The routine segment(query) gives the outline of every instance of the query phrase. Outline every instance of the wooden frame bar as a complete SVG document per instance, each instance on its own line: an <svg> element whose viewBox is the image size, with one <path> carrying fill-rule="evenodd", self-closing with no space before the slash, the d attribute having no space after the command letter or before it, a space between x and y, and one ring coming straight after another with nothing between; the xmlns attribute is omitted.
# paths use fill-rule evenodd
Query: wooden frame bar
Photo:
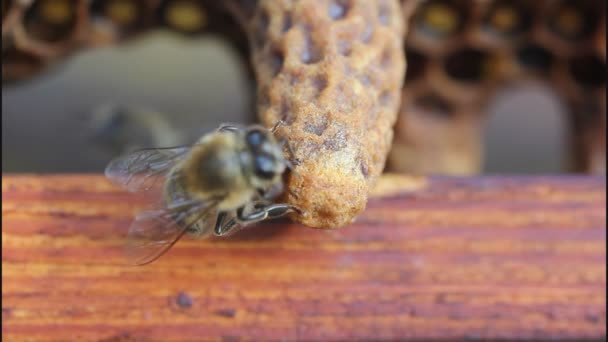
<svg viewBox="0 0 608 342"><path fill-rule="evenodd" d="M266 223L225 240L182 241L155 263L142 267L123 266L121 252L130 218L144 204L144 198L124 193L97 175L4 175L2 182L2 336L8 340L102 340L113 341L150 340L320 340L472 339L553 338L599 339L606 338L606 177L494 177L472 178L408 178L404 176L384 175L364 214L351 226L335 231L314 230L286 221Z"/></svg>

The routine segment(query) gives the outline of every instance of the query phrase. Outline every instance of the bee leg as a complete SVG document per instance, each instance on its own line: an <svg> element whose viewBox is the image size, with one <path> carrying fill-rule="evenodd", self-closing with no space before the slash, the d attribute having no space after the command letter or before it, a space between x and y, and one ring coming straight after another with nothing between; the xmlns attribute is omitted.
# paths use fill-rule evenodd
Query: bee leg
<svg viewBox="0 0 608 342"><path fill-rule="evenodd" d="M271 219L278 218L284 215L290 211L294 211L301 212L298 208L288 204L272 204L259 208L255 208L259 210L244 215L244 208L237 209L237 220L242 223L249 224L259 222L267 219Z"/></svg>
<svg viewBox="0 0 608 342"><path fill-rule="evenodd" d="M222 124L218 129L218 131L223 132L236 132L241 130L242 128L238 126L227 124Z"/></svg>
<svg viewBox="0 0 608 342"><path fill-rule="evenodd" d="M273 134L275 133L279 126L284 125L285 125L285 121L283 119L279 119L281 120L278 120L275 124L270 130Z"/></svg>
<svg viewBox="0 0 608 342"><path fill-rule="evenodd" d="M227 217L227 213L226 212L222 212L218 214L218 215L214 231L215 236L223 236L228 235L228 233L233 231L233 230L239 226L236 221L235 218L231 218L229 221L225 222L225 221Z"/></svg>
<svg viewBox="0 0 608 342"><path fill-rule="evenodd" d="M295 157L294 151L286 138L282 138L278 141L281 148L286 148L290 156L290 160L286 160L287 167L291 170L293 171L295 167L301 164L301 161ZM285 125L285 121L281 119L280 118L270 130L273 134L275 134L279 126L284 125Z"/></svg>
<svg viewBox="0 0 608 342"><path fill-rule="evenodd" d="M280 218L290 211L302 212L297 208L288 204L276 204L266 205L262 204L258 205L256 204L254 208L257 210L251 213L245 214L245 206L236 210L236 218L231 218L229 221L225 222L227 215L225 212L219 213L214 232L216 236L225 236L235 232L243 225L256 223L268 219Z"/></svg>

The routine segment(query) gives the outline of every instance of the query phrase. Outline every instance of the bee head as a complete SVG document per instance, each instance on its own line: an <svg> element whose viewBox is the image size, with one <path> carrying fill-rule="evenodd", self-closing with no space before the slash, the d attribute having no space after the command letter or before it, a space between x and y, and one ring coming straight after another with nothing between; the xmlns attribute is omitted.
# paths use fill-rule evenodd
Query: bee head
<svg viewBox="0 0 608 342"><path fill-rule="evenodd" d="M246 133L245 140L252 157L252 169L255 177L264 182L269 182L274 180L284 172L286 164L280 147L273 135L266 129L259 127L250 128Z"/></svg>

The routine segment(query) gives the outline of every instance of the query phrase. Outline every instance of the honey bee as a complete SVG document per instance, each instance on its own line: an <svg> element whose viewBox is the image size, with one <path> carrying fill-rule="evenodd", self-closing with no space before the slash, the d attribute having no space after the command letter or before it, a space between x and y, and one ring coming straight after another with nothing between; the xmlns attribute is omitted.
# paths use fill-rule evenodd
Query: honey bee
<svg viewBox="0 0 608 342"><path fill-rule="evenodd" d="M185 234L198 238L230 235L246 225L282 216L291 211L301 212L298 208L288 204L271 202L283 191L283 175L287 169L293 169L292 163L282 154L287 142L277 140L273 134L280 122L270 130L257 125L247 127L224 125L217 130L203 136L192 146L142 149L117 158L109 163L105 171L106 177L132 192L158 193L160 200L153 209L140 212L135 218L128 232L127 252L132 262L137 265L149 264L167 251Z"/></svg>

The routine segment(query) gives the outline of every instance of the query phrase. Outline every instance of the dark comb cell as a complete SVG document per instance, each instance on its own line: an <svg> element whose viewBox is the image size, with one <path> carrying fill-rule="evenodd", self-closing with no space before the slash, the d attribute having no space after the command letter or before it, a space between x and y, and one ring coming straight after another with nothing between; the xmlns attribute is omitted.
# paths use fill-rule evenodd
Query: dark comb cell
<svg viewBox="0 0 608 342"><path fill-rule="evenodd" d="M415 50L407 49L406 52L406 59L407 65L406 78L406 82L410 82L418 79L424 76L428 62L427 57Z"/></svg>
<svg viewBox="0 0 608 342"><path fill-rule="evenodd" d="M546 49L540 46L532 44L529 44L522 47L517 50L517 58L520 64L525 67L538 70L538 71L547 72L553 64L554 58L552 54Z"/></svg>
<svg viewBox="0 0 608 342"><path fill-rule="evenodd" d="M463 82L480 82L485 75L489 60L489 55L485 52L475 49L467 48L454 53L447 57L445 64L445 69L447 74L454 79Z"/></svg>
<svg viewBox="0 0 608 342"><path fill-rule="evenodd" d="M454 115L454 110L446 100L435 94L429 94L416 99L414 106L414 110L417 112L426 114L431 115L442 118L450 118Z"/></svg>
<svg viewBox="0 0 608 342"><path fill-rule="evenodd" d="M583 56L574 58L569 61L569 71L574 79L583 86L593 88L603 85L606 81L606 66L604 62L596 56L590 55Z"/></svg>

